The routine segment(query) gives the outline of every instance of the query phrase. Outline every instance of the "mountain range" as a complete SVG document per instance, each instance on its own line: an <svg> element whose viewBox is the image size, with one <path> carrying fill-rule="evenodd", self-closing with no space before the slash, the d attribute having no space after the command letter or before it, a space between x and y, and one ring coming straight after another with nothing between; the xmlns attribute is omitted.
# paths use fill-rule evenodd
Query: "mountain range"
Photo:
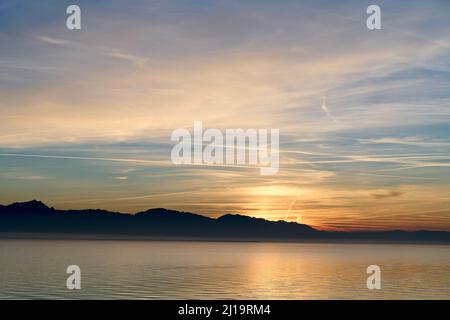
<svg viewBox="0 0 450 320"><path fill-rule="evenodd" d="M8 205L0 205L0 238L28 238L32 237L86 239L148 239L171 240L207 240L230 241L316 241L337 242L341 241L350 242L429 242L450 243L450 232L438 231L406 231L346 232L324 231L318 230L306 225L294 222L274 221L234 214L226 214L216 219L196 214L160 208L156 208L134 214L127 214L96 209L78 210L59 210L49 207L37 200L27 202L15 203Z"/></svg>

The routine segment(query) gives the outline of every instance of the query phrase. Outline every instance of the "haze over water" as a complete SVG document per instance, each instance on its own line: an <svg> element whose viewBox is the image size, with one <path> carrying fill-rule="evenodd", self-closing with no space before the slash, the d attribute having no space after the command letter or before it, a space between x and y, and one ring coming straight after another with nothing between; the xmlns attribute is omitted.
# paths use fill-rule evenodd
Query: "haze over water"
<svg viewBox="0 0 450 320"><path fill-rule="evenodd" d="M0 240L0 299L226 299L450 299L450 246L440 245L352 244L250 243L173 242L133 241L76 241L32 240ZM80 265L82 273L82 290L70 292L66 287L66 267L73 264ZM373 264L380 265L382 272L382 290L368 290L366 286L366 267Z"/></svg>

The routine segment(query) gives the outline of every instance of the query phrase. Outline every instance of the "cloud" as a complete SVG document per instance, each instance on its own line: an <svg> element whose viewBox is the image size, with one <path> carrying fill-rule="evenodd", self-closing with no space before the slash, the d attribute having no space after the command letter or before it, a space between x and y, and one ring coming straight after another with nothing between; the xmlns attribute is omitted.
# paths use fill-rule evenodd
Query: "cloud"
<svg viewBox="0 0 450 320"><path fill-rule="evenodd" d="M35 39L48 44L63 46L77 46L77 44L73 42L61 39L53 38L54 37L40 36L39 35L34 37Z"/></svg>
<svg viewBox="0 0 450 320"><path fill-rule="evenodd" d="M450 227L448 216L437 214L427 221L423 213L448 208L450 143L448 137L448 115L450 111L449 35L448 4L438 1L436 6L424 6L419 0L409 8L393 2L385 7L392 17L382 32L368 33L364 25L364 7L338 2L325 8L321 2L270 1L257 4L239 1L207 2L143 2L137 7L123 2L112 7L100 0L86 3L89 21L84 32L67 32L55 7L41 1L29 10L5 7L0 14L2 49L0 53L0 166L6 172L27 172L22 176L49 176L43 189L22 188L25 182L15 178L12 185L0 184L0 194L13 202L19 195L34 198L37 191L55 202L68 203L68 207L98 202L112 210L134 211L152 206L170 206L212 215L231 211L274 219L291 218L298 193L302 190L302 222L336 228L397 226ZM199 115L208 128L280 128L280 173L273 177L259 177L256 169L243 166L173 166L170 161L170 133L177 128L190 128ZM133 166L133 183L124 190L123 183L110 183L128 177ZM393 198L388 209L379 199ZM317 101L326 93L332 100ZM70 194L60 188L67 184ZM411 197L402 197L398 188Z"/></svg>
<svg viewBox="0 0 450 320"><path fill-rule="evenodd" d="M446 146L450 146L450 141L441 139L427 138L422 138L416 137L410 136L412 137L386 137L375 139L358 139L359 142L363 144L398 144L418 146L427 147Z"/></svg>
<svg viewBox="0 0 450 320"><path fill-rule="evenodd" d="M387 191L389 192L381 193L377 193L371 194L372 197L376 199L380 199L391 198L399 197L404 194L403 193L398 191Z"/></svg>
<svg viewBox="0 0 450 320"><path fill-rule="evenodd" d="M112 48L104 46L85 44L80 42L70 41L62 39L46 36L38 35L33 38L47 44L55 45L65 47L69 49L84 50L88 52L123 60L142 66L144 64L150 59L138 56L127 52L123 52L116 48Z"/></svg>

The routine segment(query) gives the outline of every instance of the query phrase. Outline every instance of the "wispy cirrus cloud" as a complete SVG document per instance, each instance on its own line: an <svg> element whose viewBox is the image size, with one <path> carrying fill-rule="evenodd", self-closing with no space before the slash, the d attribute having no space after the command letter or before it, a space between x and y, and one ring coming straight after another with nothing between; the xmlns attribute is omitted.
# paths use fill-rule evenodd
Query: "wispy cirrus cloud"
<svg viewBox="0 0 450 320"><path fill-rule="evenodd" d="M142 57L126 52L124 52L118 49L101 46L85 44L84 43L71 41L66 40L47 36L38 35L33 38L47 44L55 45L64 47L68 49L83 50L108 57L120 59L129 62L133 63L137 65L141 65L145 64L148 60L148 58Z"/></svg>
<svg viewBox="0 0 450 320"><path fill-rule="evenodd" d="M235 212L274 219L284 219L290 203L292 213L301 213L302 222L325 228L450 228L450 222L443 209L448 207L450 150L448 135L450 104L450 80L448 4L438 0L426 6L420 1L408 1L408 7L393 1L382 6L391 15L380 32L369 32L364 25L365 4L329 2L326 8L322 2L267 1L259 3L236 1L192 2L138 1L139 6L123 3L112 6L103 1L81 1L80 5L90 14L82 32L68 32L56 13L64 7L44 1L36 2L26 0L20 2L2 1L0 15L2 49L0 53L0 171L5 182L0 183L1 201L7 201L29 197L42 199L68 208L89 205L130 212L154 206L163 206L195 211L213 216ZM170 162L170 133L177 128L190 128L199 115L208 128L281 128L281 168L277 177L254 176L255 169L243 166L206 166L174 167ZM52 177L45 180L46 188L34 188L35 181L21 179L15 173L22 171L29 177ZM382 199L390 203L389 209L385 209ZM329 98L320 105L323 95ZM293 201L301 193L301 201Z"/></svg>

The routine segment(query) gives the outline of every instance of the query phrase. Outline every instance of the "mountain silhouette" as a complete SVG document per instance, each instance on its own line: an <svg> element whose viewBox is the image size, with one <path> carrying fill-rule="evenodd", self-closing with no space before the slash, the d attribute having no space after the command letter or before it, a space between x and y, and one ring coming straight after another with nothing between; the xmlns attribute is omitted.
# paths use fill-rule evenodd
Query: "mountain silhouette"
<svg viewBox="0 0 450 320"><path fill-rule="evenodd" d="M152 209L134 214L127 214L96 209L76 210L59 210L49 207L37 200L27 202L15 203L8 205L0 205L0 237L14 237L12 238L42 236L54 238L103 238L140 239L160 239L254 241L347 241L356 242L360 241L381 242L398 241L413 242L433 242L450 243L450 232L434 231L415 231L351 232L341 232L321 231L306 225L294 222L278 221L272 221L235 214L226 214L216 219L192 213L158 208Z"/></svg>
<svg viewBox="0 0 450 320"><path fill-rule="evenodd" d="M20 203L14 203L7 207L13 210L21 211L29 210L40 211L44 211L50 209L45 204L40 201L34 200L32 200L32 201Z"/></svg>

